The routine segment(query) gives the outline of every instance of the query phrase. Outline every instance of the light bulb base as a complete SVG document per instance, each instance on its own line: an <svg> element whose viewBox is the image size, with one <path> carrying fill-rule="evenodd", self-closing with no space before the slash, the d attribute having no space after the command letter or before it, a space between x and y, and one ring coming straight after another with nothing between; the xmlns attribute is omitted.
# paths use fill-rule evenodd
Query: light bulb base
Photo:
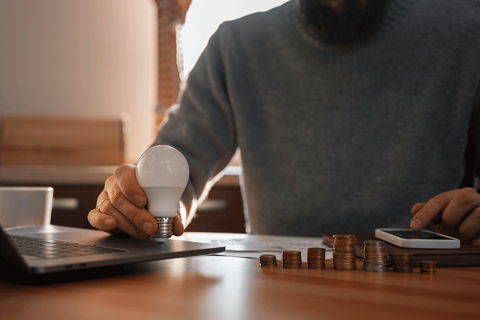
<svg viewBox="0 0 480 320"><path fill-rule="evenodd" d="M164 242L173 235L174 223L174 217L155 217L156 221L157 219L158 228L157 232L151 236L158 242Z"/></svg>

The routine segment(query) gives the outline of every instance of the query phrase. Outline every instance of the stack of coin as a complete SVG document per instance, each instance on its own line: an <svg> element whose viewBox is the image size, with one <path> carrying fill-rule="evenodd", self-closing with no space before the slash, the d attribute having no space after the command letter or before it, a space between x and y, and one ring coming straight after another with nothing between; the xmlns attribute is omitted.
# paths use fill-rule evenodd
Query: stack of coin
<svg viewBox="0 0 480 320"><path fill-rule="evenodd" d="M260 263L261 267L272 268L278 267L277 266L276 255L261 255L260 258Z"/></svg>
<svg viewBox="0 0 480 320"><path fill-rule="evenodd" d="M282 254L283 266L285 268L293 268L291 269L297 268L301 268L302 261L301 258L301 251L284 250Z"/></svg>
<svg viewBox="0 0 480 320"><path fill-rule="evenodd" d="M388 271L388 255L385 250L385 244L383 241L375 240L364 241L364 261L363 268L365 271L376 272L381 272Z"/></svg>
<svg viewBox="0 0 480 320"><path fill-rule="evenodd" d="M355 247L356 237L353 235L333 235L334 239L333 246L334 248L332 265L333 269L342 270L352 270L356 269L356 251Z"/></svg>
<svg viewBox="0 0 480 320"><path fill-rule="evenodd" d="M428 274L436 273L436 269L437 263L436 261L421 261L420 263L421 273L430 273Z"/></svg>
<svg viewBox="0 0 480 320"><path fill-rule="evenodd" d="M325 249L323 248L308 248L307 251L307 258L308 268L311 269L325 269Z"/></svg>
<svg viewBox="0 0 480 320"><path fill-rule="evenodd" d="M412 263L413 259L413 254L411 253L393 253L391 256L391 262L393 266L393 271L398 272L409 273L413 272L413 267Z"/></svg>

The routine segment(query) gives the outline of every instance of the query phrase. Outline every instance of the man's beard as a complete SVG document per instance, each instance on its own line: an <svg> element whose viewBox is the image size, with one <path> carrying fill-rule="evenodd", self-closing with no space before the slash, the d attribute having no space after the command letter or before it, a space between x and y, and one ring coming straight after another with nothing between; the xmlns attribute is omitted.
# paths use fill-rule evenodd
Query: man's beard
<svg viewBox="0 0 480 320"><path fill-rule="evenodd" d="M389 8L390 0L368 0L367 4L363 4L358 0L345 0L344 6L338 11L334 10L322 0L300 0L301 11L307 22L311 31L319 37L324 44L340 48L344 51L353 51L357 45L368 43L373 37L382 27Z"/></svg>

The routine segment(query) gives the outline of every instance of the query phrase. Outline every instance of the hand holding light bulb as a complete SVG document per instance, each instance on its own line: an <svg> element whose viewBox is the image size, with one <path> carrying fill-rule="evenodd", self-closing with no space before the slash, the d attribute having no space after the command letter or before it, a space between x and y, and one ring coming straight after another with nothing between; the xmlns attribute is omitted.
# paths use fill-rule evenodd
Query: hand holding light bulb
<svg viewBox="0 0 480 320"><path fill-rule="evenodd" d="M181 152L169 146L159 145L149 149L142 155L138 161L136 169L136 177L138 182L146 194L148 199L148 211L156 218L158 225L158 231L152 236L159 242L165 242L173 233L173 220L176 215L180 198L188 181L189 175L189 167L187 161Z"/></svg>
<svg viewBox="0 0 480 320"><path fill-rule="evenodd" d="M90 211L88 216L88 220L93 227L113 234L122 233L126 233L141 239L145 239L150 238L152 234L156 233L158 224L157 219L144 207L147 203L147 196L149 201L149 209L157 211L158 206L152 203L156 198L155 196L147 195L140 185L137 179L137 170L135 165L124 164L116 168L114 175L108 178L105 184L105 188L98 197L96 208ZM174 219L174 236L180 236L183 232L184 228L179 215L177 215L178 204L181 193L180 191L177 199L169 201L170 213L168 218L176 215ZM140 157L139 164L148 159L153 160L149 150L148 150ZM188 179L188 165L185 160L186 170L183 170L185 181L184 188ZM167 146L162 146L169 150L176 150ZM143 158L146 154L150 154L150 156ZM149 190L149 185L146 185L146 189ZM183 155L177 151L181 156L183 159ZM156 158L153 162L158 162Z"/></svg>

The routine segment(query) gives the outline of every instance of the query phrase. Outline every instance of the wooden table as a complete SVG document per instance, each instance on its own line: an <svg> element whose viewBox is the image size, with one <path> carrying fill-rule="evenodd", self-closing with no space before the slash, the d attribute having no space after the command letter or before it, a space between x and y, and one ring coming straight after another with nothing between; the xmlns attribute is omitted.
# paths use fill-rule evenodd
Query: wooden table
<svg viewBox="0 0 480 320"><path fill-rule="evenodd" d="M437 274L421 274L417 267L412 274L364 272L361 268L361 260L357 259L357 271L332 270L330 260L325 270L307 270L305 263L301 269L285 269L280 266L272 269L260 267L258 259L253 259L219 256L201 256L195 257L158 261L97 270L93 272L67 273L42 280L40 284L22 284L0 280L0 320L16 319L196 319L350 319L480 319L480 268L438 268Z"/></svg>

